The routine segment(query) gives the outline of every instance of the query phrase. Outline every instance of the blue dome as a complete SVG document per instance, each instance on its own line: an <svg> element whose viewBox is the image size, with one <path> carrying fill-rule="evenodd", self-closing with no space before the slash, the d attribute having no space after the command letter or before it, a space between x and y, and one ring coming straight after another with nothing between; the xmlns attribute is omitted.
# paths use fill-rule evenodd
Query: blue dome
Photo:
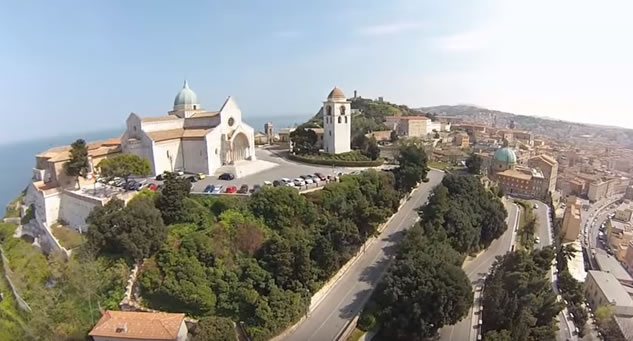
<svg viewBox="0 0 633 341"><path fill-rule="evenodd" d="M514 152L511 148L507 147L504 147L497 150L494 155L494 159L500 162L502 162L506 164L516 164L517 161L516 156Z"/></svg>
<svg viewBox="0 0 633 341"><path fill-rule="evenodd" d="M183 87L180 91L175 98L174 102L174 106L183 105L191 105L198 104L197 96L188 86L188 84L186 80L185 81Z"/></svg>

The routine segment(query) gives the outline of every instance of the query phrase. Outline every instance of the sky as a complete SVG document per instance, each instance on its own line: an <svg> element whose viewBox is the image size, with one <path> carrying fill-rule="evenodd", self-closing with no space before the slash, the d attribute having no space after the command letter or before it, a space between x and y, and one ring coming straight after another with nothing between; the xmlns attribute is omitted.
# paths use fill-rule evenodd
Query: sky
<svg viewBox="0 0 633 341"><path fill-rule="evenodd" d="M145 116L165 115L186 78L206 110L217 110L229 94L236 99L247 122L249 117L305 115L316 111L333 86L341 87L349 97L355 89L364 97L384 99L413 107L447 104L470 104L516 113L633 128L633 26L631 1L537 0L454 0L246 1L28 1L0 3L0 143L122 126L130 111Z"/></svg>

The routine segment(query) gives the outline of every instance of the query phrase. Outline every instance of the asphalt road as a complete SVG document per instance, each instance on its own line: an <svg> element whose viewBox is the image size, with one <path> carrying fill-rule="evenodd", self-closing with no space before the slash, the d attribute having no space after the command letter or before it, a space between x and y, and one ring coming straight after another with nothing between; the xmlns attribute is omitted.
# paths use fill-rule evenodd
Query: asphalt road
<svg viewBox="0 0 633 341"><path fill-rule="evenodd" d="M357 260L332 288L318 306L283 340L295 341L305 341L309 340L322 341L335 340L348 323L363 307L377 283L387 267L391 256L395 253L397 244L403 236L403 231L414 225L418 218L416 209L425 203L432 188L439 184L445 173L433 170L428 173L429 182L422 185L393 217L377 240L364 251L364 255Z"/></svg>
<svg viewBox="0 0 633 341"><path fill-rule="evenodd" d="M518 207L510 201L506 201L505 206L508 212L508 216L507 220L508 228L504 234L499 238L491 243L491 244L484 252L480 254L473 260L465 262L463 268L473 286L483 284L483 276L486 275L498 256L504 255L509 251L513 241L513 236L515 224L518 224ZM472 307L466 318L451 326L446 326L439 331L440 341L459 341L476 340L476 332L473 327L472 315ZM476 318L480 318L478 314Z"/></svg>

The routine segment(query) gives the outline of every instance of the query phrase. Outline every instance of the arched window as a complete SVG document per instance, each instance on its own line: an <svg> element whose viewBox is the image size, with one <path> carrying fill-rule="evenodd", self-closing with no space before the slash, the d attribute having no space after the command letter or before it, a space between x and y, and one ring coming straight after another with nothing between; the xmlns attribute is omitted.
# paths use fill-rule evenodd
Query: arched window
<svg viewBox="0 0 633 341"><path fill-rule="evenodd" d="M326 112L328 116L331 116L332 114L332 107L328 105L326 108Z"/></svg>
<svg viewBox="0 0 633 341"><path fill-rule="evenodd" d="M342 119L340 115L338 118L338 123L341 123L342 121Z"/></svg>
<svg viewBox="0 0 633 341"><path fill-rule="evenodd" d="M347 122L348 124L348 119L346 115L344 120L346 124Z"/></svg>
<svg viewBox="0 0 633 341"><path fill-rule="evenodd" d="M195 105L193 105L193 109L196 110L197 108L197 106Z"/></svg>
<svg viewBox="0 0 633 341"><path fill-rule="evenodd" d="M346 107L343 105L340 106L340 111L341 115L345 115L346 113Z"/></svg>

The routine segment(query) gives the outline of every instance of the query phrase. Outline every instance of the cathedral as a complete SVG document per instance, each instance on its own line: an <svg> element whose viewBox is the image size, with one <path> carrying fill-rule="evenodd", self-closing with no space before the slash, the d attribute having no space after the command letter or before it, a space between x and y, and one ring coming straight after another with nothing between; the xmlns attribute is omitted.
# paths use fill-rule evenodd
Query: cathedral
<svg viewBox="0 0 633 341"><path fill-rule="evenodd" d="M175 98L173 108L167 115L154 117L141 117L134 113L130 114L126 122L126 130L121 139L122 152L140 156L149 160L154 175L169 171L181 170L190 173L212 174L222 166L255 160L254 129L242 121L242 112L230 95L218 111L207 111L202 108L195 93L185 81L183 87Z"/></svg>

